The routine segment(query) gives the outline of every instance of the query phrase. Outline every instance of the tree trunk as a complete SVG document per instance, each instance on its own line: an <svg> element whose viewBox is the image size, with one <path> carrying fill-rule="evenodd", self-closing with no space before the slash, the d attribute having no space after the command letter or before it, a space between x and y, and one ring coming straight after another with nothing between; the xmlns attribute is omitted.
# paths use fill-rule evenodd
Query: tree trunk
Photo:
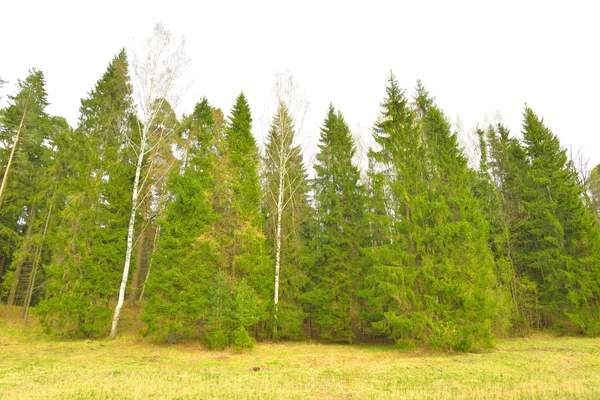
<svg viewBox="0 0 600 400"><path fill-rule="evenodd" d="M110 339L113 340L116 338L118 325L120 319L122 306L123 306L131 259L133 244L133 239L138 197L138 190L145 151L147 138L147 127L144 127L144 131L142 136L136 169L136 173L134 183L132 194L132 201L130 218L127 239L127 244L125 260L123 274L120 286L118 300L113 317L110 335Z"/></svg>
<svg viewBox="0 0 600 400"><path fill-rule="evenodd" d="M149 278L151 267L151 261L149 261L145 279L143 284L142 287L139 299L140 303L143 299L144 294L146 285ZM152 254L156 253L157 242L160 230L160 226L157 225L154 232L154 237L153 241ZM151 260L151 257L148 258Z"/></svg>
<svg viewBox="0 0 600 400"><path fill-rule="evenodd" d="M29 280L23 312L23 320L24 326L27 326L28 316L28 312L31 301L38 269L41 258L44 243L52 211L52 203L49 208L48 213L43 230L41 241L37 247L31 274Z"/></svg>
<svg viewBox="0 0 600 400"><path fill-rule="evenodd" d="M136 252L136 267L132 276L132 279L130 287L130 292L128 298L128 304L131 308L137 304L137 299L140 279L143 266L144 252L146 235L146 231L148 228L148 201L144 201L145 204L144 209L143 224L138 238Z"/></svg>
<svg viewBox="0 0 600 400"><path fill-rule="evenodd" d="M21 131L23 126L27 108L27 103L25 103L24 109L20 123L17 133L9 158L0 188L0 207L2 202L2 196L7 183L8 174L10 169L15 151L17 147Z"/></svg>
<svg viewBox="0 0 600 400"><path fill-rule="evenodd" d="M283 153L283 146L280 146L279 157L279 185L278 190L277 213L276 242L276 254L275 277L274 304L273 338L277 339L277 322L278 312L279 290L279 281L281 258L281 229L283 205L284 183L284 175L283 170L285 167L285 157ZM283 134L281 136L283 139Z"/></svg>
<svg viewBox="0 0 600 400"><path fill-rule="evenodd" d="M28 241L30 237L35 216L35 207L31 205L28 220L28 225L21 249L16 262L15 270L11 284L11 287L7 303L9 305L15 305L15 302L22 271L22 270L26 249L29 245Z"/></svg>

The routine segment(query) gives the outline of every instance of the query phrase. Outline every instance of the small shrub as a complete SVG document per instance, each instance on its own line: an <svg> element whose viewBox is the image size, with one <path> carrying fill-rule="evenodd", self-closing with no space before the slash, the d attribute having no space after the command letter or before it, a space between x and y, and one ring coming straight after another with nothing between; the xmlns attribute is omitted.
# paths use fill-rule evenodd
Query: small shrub
<svg viewBox="0 0 600 400"><path fill-rule="evenodd" d="M221 327L217 327L214 329L212 329L206 332L205 336L205 340L209 348L215 350L222 350L226 348L228 344L228 337L227 333L225 329Z"/></svg>
<svg viewBox="0 0 600 400"><path fill-rule="evenodd" d="M242 352L247 350L251 350L254 348L255 342L253 338L249 335L247 331L243 326L239 326L239 328L234 331L233 336L233 344L235 352Z"/></svg>

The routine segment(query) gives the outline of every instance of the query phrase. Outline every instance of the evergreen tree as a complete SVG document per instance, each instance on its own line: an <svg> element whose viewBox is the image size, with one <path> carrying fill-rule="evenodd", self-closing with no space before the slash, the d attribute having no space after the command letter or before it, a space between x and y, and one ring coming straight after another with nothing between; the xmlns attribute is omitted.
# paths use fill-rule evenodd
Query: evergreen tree
<svg viewBox="0 0 600 400"><path fill-rule="evenodd" d="M111 62L106 72L98 81L88 97L81 102L79 124L70 141L70 146L66 151L70 160L66 205L61 214L61 226L57 233L57 242L62 244L54 251L52 264L47 268L47 298L38 308L44 325L48 328L65 330L88 336L98 336L106 330L110 316L109 303L115 296L119 275L119 266L124 255L128 216L131 203L129 187L135 172L129 142L137 125L134 117L127 58L123 49Z"/></svg>
<svg viewBox="0 0 600 400"><path fill-rule="evenodd" d="M52 140L45 143L49 146L50 156L47 160L47 166L40 181L41 190L39 194L42 201L31 239L32 246L28 253L29 263L25 264L28 270L25 297L23 301L24 307L23 312L24 324L27 325L30 306L38 303L45 295L46 266L51 263L54 250L62 245L52 241L57 237L57 231L60 221L59 217L65 203L66 194L65 190L66 173L71 160L65 157L69 153L63 150L68 149L72 131L64 118L56 117L51 117L51 122L55 131Z"/></svg>
<svg viewBox="0 0 600 400"><path fill-rule="evenodd" d="M220 179L227 185L224 189L229 195L230 201L222 206L221 221L224 236L221 241L223 253L227 255L227 268L231 275L232 283L235 287L243 280L257 293L260 320L264 322L268 319L272 276L272 261L269 254L260 211L260 189L258 175L259 154L256 142L251 132L252 126L251 110L245 97L242 92L236 100L220 143L222 176L227 175L226 179Z"/></svg>
<svg viewBox="0 0 600 400"><path fill-rule="evenodd" d="M203 99L196 106L193 114L188 117L184 123L187 148L182 149L185 157L180 168L174 168L167 185L170 200L167 205L160 223L161 229L157 250L152 259L152 273L147 283L143 320L148 323L150 332L157 332L170 335L172 341L177 333L188 334L193 333L198 319L203 315L212 278L218 269L220 256L218 243L211 234L211 226L217 218L213 210L209 198L214 182L212 178L213 159L210 155L210 148L214 141L213 130L214 122L212 110L207 100Z"/></svg>
<svg viewBox="0 0 600 400"><path fill-rule="evenodd" d="M351 162L356 151L353 138L343 116L330 105L321 133L319 145L319 152L316 158L314 188L316 208L315 216L319 232L318 245L316 249L317 256L312 276L315 286L312 292L307 296L316 308L314 318L320 336L330 340L351 342L358 332L360 307L359 291L362 286L363 275L360 251L364 236L361 226L364 206L359 169Z"/></svg>
<svg viewBox="0 0 600 400"><path fill-rule="evenodd" d="M460 350L491 345L492 331L501 302L493 273L493 261L487 246L487 227L474 196L475 175L469 168L445 117L421 85L417 86L416 108L412 108L392 75L387 88L387 97L382 104L383 120L376 125L374 136L380 148L370 153L384 179L385 193L390 197L388 214L391 220L392 237L390 243L373 249L374 266L366 282L370 285L370 305L374 307L375 327L399 344L426 343L435 348L454 348Z"/></svg>
<svg viewBox="0 0 600 400"><path fill-rule="evenodd" d="M168 189L170 200L161 223L161 238L158 244L158 250L152 260L153 272L148 283L144 319L149 325L149 330L169 334L171 340L175 340L175 334L193 334L200 320L206 342L210 348L222 348L231 344L239 348L251 347L253 342L246 329L258 322L260 305L266 299L259 290L264 286L265 258L261 253L264 240L259 232L254 238L247 235L248 231L257 232L249 215L236 203L243 195L235 190L234 169L230 159L236 156L230 149L226 140L223 115L220 110L211 108L207 101L203 98L185 124L186 128L182 137L184 145L179 151L183 155L182 164L169 180ZM238 168L249 168L246 164Z"/></svg>
<svg viewBox="0 0 600 400"><path fill-rule="evenodd" d="M574 330L585 333L598 333L600 329L598 321L599 271L600 238L595 218L583 201L583 188L579 185L577 175L558 139L530 109L526 106L523 121L523 136L526 154L529 161L528 185L524 186L521 194L523 203L529 218L524 225L521 240L520 256L530 279L537 284L544 313L544 325L563 330Z"/></svg>
<svg viewBox="0 0 600 400"><path fill-rule="evenodd" d="M44 111L48 104L44 75L40 70L32 69L26 79L18 82L18 93L14 96L9 96L9 105L0 113L0 139L3 144L0 153L0 162L2 166L2 192L0 196L0 244L2 271L9 270L5 275L3 284L8 294L7 303L11 305L17 303L23 304L27 280L31 271L31 254L33 230L44 202L46 186L44 176L52 155L52 143L58 130L53 119Z"/></svg>
<svg viewBox="0 0 600 400"><path fill-rule="evenodd" d="M508 129L499 123L496 127L491 126L485 131L479 131L482 153L487 156L482 161L482 168L488 185L486 191L482 196L485 200L484 210L490 226L490 245L495 258L497 279L510 296L512 315L510 323L513 333L524 334L534 328L541 328L541 318L537 288L534 282L530 281L526 273L527 265L520 256L519 249L523 240L524 224L529 218L520 195L529 184L528 170L529 166L525 151L518 140L510 137Z"/></svg>
<svg viewBox="0 0 600 400"><path fill-rule="evenodd" d="M235 284L229 278L226 272L221 271L214 277L212 285L208 293L208 310L204 332L205 341L209 348L221 350L232 344L236 352L254 348L254 341L248 333L248 328L259 321L259 312L257 302L257 294L243 279Z"/></svg>
<svg viewBox="0 0 600 400"><path fill-rule="evenodd" d="M254 220L255 225L260 226L260 189L258 177L258 168L259 160L256 142L251 132L252 117L248 103L243 93L238 96L231 112L229 127L226 131L225 137L230 155L230 161L233 172L233 190L234 206L243 217Z"/></svg>

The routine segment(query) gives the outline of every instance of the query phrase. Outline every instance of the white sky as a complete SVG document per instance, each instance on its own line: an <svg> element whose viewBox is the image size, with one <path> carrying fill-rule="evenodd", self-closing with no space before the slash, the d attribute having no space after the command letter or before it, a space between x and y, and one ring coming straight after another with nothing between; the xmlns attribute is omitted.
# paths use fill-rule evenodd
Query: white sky
<svg viewBox="0 0 600 400"><path fill-rule="evenodd" d="M582 150L592 166L600 163L600 28L600 1L483 1L325 1L300 0L292 1L164 1L95 1L34 0L22 1L0 0L0 77L10 82L0 92L4 102L13 91L16 81L25 77L29 68L36 67L45 73L52 114L65 116L72 125L76 123L80 99L86 95L120 48L128 47L150 35L155 22L161 22L176 35L185 36L191 61L188 74L192 83L178 111L189 114L194 103L203 95L228 114L237 95L243 90L250 102L254 119L254 134L261 143L274 109L273 81L276 73L286 69L293 75L310 103L300 139L309 156L313 153L329 102L342 111L350 127L368 140L382 100L389 71L393 70L401 86L412 96L416 79L420 78L453 123L460 119L463 130L470 133L477 124L485 125L499 115L515 135L520 131L521 113L526 102L561 139L563 145Z"/></svg>

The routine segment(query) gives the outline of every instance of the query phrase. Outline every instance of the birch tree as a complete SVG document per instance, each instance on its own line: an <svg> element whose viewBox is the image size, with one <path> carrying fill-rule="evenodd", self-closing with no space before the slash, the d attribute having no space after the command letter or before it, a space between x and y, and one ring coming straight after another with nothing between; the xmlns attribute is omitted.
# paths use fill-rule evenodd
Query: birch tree
<svg viewBox="0 0 600 400"><path fill-rule="evenodd" d="M302 158L301 147L295 144L295 111L305 111L307 106L297 99L297 88L291 76L279 76L275 85L278 106L268 135L265 156L266 200L268 223L267 229L273 242L275 257L273 328L273 336L278 337L278 326L280 290L280 273L282 266L282 254L284 244L293 244L298 251L298 241L289 240L294 238L299 239L301 235L299 229L309 214L307 199L308 186L306 170ZM286 249L290 254L294 253L294 248Z"/></svg>
<svg viewBox="0 0 600 400"><path fill-rule="evenodd" d="M152 168L148 168L148 172L142 177L142 171L148 155L172 135L173 130L162 124L160 120L164 103L168 102L175 106L178 102L177 94L179 81L187 63L187 58L185 52L185 42L173 43L170 32L158 23L154 29L154 35L147 40L145 54L140 58L134 58L134 95L136 99L140 123L138 140L131 138L129 142L137 157L136 166L136 171L131 194L131 208L126 245L126 252L118 298L112 320L110 338L115 340L123 306L131 261L136 217L141 201L140 194L149 176Z"/></svg>

